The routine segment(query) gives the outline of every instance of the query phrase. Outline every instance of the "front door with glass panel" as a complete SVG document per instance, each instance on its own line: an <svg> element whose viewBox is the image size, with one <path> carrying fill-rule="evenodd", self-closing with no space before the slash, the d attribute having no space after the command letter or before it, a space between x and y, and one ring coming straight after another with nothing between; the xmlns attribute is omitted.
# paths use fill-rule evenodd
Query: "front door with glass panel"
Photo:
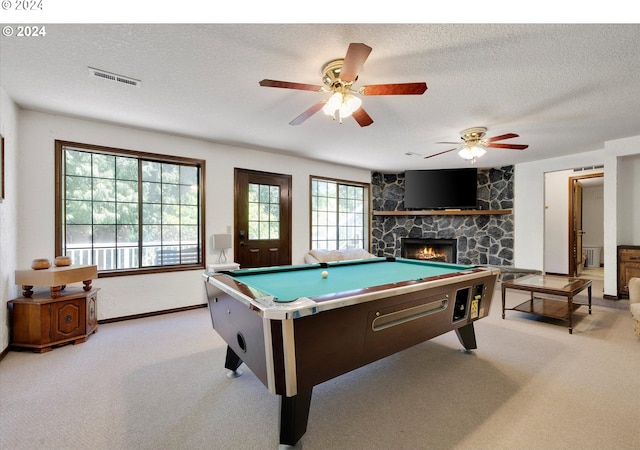
<svg viewBox="0 0 640 450"><path fill-rule="evenodd" d="M234 260L243 268L261 267L291 264L291 175L286 175L239 169L235 169L235 191Z"/></svg>

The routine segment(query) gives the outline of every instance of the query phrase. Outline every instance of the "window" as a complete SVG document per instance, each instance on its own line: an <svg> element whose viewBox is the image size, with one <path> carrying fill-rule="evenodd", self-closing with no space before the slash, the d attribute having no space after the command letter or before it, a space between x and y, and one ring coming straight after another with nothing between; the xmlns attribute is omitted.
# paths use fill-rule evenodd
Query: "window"
<svg viewBox="0 0 640 450"><path fill-rule="evenodd" d="M249 213L248 229L249 233L248 238L251 240L259 240L280 239L280 186L249 183L248 188L248 203Z"/></svg>
<svg viewBox="0 0 640 450"><path fill-rule="evenodd" d="M202 267L204 259L204 161L192 159L153 154L60 141L56 141L56 254L70 256L74 264L96 264L101 275L176 270Z"/></svg>
<svg viewBox="0 0 640 450"><path fill-rule="evenodd" d="M311 177L311 248L329 250L355 248L369 249L369 186L365 184Z"/></svg>

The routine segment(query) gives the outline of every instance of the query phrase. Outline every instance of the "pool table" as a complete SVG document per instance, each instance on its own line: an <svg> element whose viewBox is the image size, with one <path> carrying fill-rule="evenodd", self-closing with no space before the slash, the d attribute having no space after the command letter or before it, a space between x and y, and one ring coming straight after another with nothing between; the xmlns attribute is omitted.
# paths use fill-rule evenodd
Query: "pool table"
<svg viewBox="0 0 640 450"><path fill-rule="evenodd" d="M213 328L227 344L225 367L230 378L241 375L239 368L243 361L271 393L281 396L280 409L280 444L294 446L306 431L313 386L455 329L462 346L469 351L476 348L474 322L488 315L499 272L497 268L480 267L398 258L379 257L361 260L238 270L219 273L204 273L203 276Z"/></svg>

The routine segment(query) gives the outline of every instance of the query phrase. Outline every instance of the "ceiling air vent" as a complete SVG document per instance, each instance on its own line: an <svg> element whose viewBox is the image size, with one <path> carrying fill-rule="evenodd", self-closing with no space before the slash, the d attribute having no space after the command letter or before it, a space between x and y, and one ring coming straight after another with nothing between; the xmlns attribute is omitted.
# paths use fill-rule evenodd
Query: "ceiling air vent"
<svg viewBox="0 0 640 450"><path fill-rule="evenodd" d="M125 84L130 86L139 87L142 81L120 75L97 69L89 67L90 76L101 78L113 82Z"/></svg>

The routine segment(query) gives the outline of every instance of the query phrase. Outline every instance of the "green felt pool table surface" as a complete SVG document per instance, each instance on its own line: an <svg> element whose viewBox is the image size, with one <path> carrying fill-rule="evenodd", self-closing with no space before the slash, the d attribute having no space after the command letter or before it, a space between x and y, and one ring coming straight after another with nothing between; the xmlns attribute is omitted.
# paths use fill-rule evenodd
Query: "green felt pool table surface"
<svg viewBox="0 0 640 450"><path fill-rule="evenodd" d="M315 297L342 292L348 292L375 286L379 286L452 274L474 268L472 266L399 258L380 258L298 266L238 270L228 273L238 281L269 296L273 296L276 302L290 302L303 297ZM322 275L323 270L329 274L325 279Z"/></svg>

